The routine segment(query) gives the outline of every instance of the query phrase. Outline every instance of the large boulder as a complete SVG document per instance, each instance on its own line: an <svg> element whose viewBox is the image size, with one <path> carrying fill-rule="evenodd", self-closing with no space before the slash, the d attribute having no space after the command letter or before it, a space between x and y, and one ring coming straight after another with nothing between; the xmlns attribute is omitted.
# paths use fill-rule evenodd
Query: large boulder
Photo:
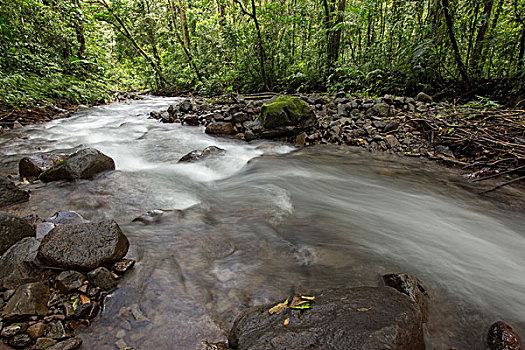
<svg viewBox="0 0 525 350"><path fill-rule="evenodd" d="M234 349L285 349L289 350L298 349L355 349L372 350L376 349L407 350L425 350L422 325L422 317L418 307L406 296L391 288L381 287L359 287L343 290L328 290L317 296L310 309L302 310L287 309L279 314L270 314L268 310L276 304L254 307L247 310L235 321L229 337L230 346Z"/></svg>
<svg viewBox="0 0 525 350"><path fill-rule="evenodd" d="M0 175L0 207L18 203L27 201L29 198L29 192L22 190L15 185L12 181L5 177Z"/></svg>
<svg viewBox="0 0 525 350"><path fill-rule="evenodd" d="M36 233L35 228L25 220L10 214L2 212L0 212L0 256L4 254L9 248L17 242L26 237L35 237Z"/></svg>
<svg viewBox="0 0 525 350"><path fill-rule="evenodd" d="M189 153L182 157L178 162L191 162L203 160L211 156L223 154L225 150L215 146L210 146L200 151L196 150Z"/></svg>
<svg viewBox="0 0 525 350"><path fill-rule="evenodd" d="M212 122L206 127L205 132L206 134L221 135L231 135L233 132L233 124L229 122Z"/></svg>
<svg viewBox="0 0 525 350"><path fill-rule="evenodd" d="M129 247L129 241L115 221L103 221L98 223L91 223L60 225L56 227L43 238L38 254L39 260L45 265L62 269L87 271L92 270L100 266L110 267L116 262L126 255Z"/></svg>
<svg viewBox="0 0 525 350"><path fill-rule="evenodd" d="M62 180L72 181L82 179L91 179L100 173L113 170L115 169L115 164L113 159L95 149L88 148L81 150L66 158L59 164L44 172L39 177L42 181L47 182Z"/></svg>
<svg viewBox="0 0 525 350"><path fill-rule="evenodd" d="M275 129L283 127L293 127L300 130L313 126L316 120L316 117L313 111L308 104L308 103L296 97L286 96L280 96L262 105L261 112L258 120L261 126L265 129Z"/></svg>
<svg viewBox="0 0 525 350"><path fill-rule="evenodd" d="M24 321L28 319L32 316L46 316L48 312L47 304L49 299L49 288L40 282L24 284L18 288L15 293L8 302L5 307L2 317L4 321L12 322L13 321Z"/></svg>
<svg viewBox="0 0 525 350"><path fill-rule="evenodd" d="M421 281L415 277L408 274L400 273L394 274L387 274L383 275L383 280L387 286L394 288L400 292L407 295L413 301L418 305L423 316L423 321L426 322L428 318L428 294L426 291L426 289Z"/></svg>
<svg viewBox="0 0 525 350"><path fill-rule="evenodd" d="M41 270L37 257L38 250L40 243L35 237L29 237L21 240L7 250L0 259L0 290L14 289L25 283L37 281L39 277Z"/></svg>
<svg viewBox="0 0 525 350"><path fill-rule="evenodd" d="M41 173L59 164L67 155L51 154L39 154L37 155L33 155L22 158L19 163L19 176L22 178L34 178L38 177Z"/></svg>

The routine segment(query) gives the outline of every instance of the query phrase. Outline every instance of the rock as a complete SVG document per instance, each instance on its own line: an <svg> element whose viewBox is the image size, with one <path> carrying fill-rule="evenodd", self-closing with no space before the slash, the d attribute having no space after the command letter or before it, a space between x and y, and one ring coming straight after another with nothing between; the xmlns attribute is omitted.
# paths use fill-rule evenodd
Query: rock
<svg viewBox="0 0 525 350"><path fill-rule="evenodd" d="M179 106L180 107L180 111L186 113L192 110L192 107L191 100L187 99L183 101L182 101Z"/></svg>
<svg viewBox="0 0 525 350"><path fill-rule="evenodd" d="M2 314L4 321L22 321L27 319L32 316L43 316L47 315L48 309L47 304L49 297L49 290L42 282L36 282L23 285L18 288L12 298L8 302Z"/></svg>
<svg viewBox="0 0 525 350"><path fill-rule="evenodd" d="M135 265L135 260L131 259L124 259L117 262L113 265L113 269L117 274L122 275L124 274Z"/></svg>
<svg viewBox="0 0 525 350"><path fill-rule="evenodd" d="M3 328L1 332L1 336L5 338L9 338L14 336L25 331L27 327L25 323L17 323L9 325Z"/></svg>
<svg viewBox="0 0 525 350"><path fill-rule="evenodd" d="M496 322L490 327L487 338L487 342L491 350L522 350L522 348L518 336L510 326L502 321Z"/></svg>
<svg viewBox="0 0 525 350"><path fill-rule="evenodd" d="M387 133L391 131L396 130L399 126L400 123L397 121L390 121L384 126L383 131L385 133Z"/></svg>
<svg viewBox="0 0 525 350"><path fill-rule="evenodd" d="M307 134L303 132L304 133L298 134L295 140L295 146L302 147L305 145Z"/></svg>
<svg viewBox="0 0 525 350"><path fill-rule="evenodd" d="M241 350L246 349L254 350L271 348L278 349L367 349L420 350L425 349L422 326L422 317L418 307L406 296L390 288L359 287L343 290L327 290L318 295L311 308L303 311L294 311L287 309L281 314L270 315L268 310L276 304L253 307L247 310L235 321L229 337L230 348ZM289 324L285 327L282 322L289 317Z"/></svg>
<svg viewBox="0 0 525 350"><path fill-rule="evenodd" d="M14 347L15 348L24 348L29 345L30 345L32 341L29 335L25 334L19 334L15 336L11 338L10 337L8 344Z"/></svg>
<svg viewBox="0 0 525 350"><path fill-rule="evenodd" d="M57 343L57 341L51 338L48 338L44 337L42 338L38 338L34 346L34 350L43 350L48 349L53 346Z"/></svg>
<svg viewBox="0 0 525 350"><path fill-rule="evenodd" d="M419 306L423 317L423 321L426 322L428 315L428 305L427 303L428 295L425 288L423 284L420 280L415 277L408 274L401 273L397 274L387 274L383 275L383 280L387 286L391 287L406 295Z"/></svg>
<svg viewBox="0 0 525 350"><path fill-rule="evenodd" d="M100 266L111 266L125 256L129 247L129 242L117 223L113 221L103 221L98 223L90 223L63 225L58 226L44 237L38 252L38 257L41 262L49 266L65 269L71 269L83 271L88 271L96 268Z"/></svg>
<svg viewBox="0 0 525 350"><path fill-rule="evenodd" d="M385 140L389 147L390 148L394 150L396 150L400 145L400 144L396 137L392 135L387 135L385 138Z"/></svg>
<svg viewBox="0 0 525 350"><path fill-rule="evenodd" d="M26 157L22 158L19 163L19 174L20 178L34 178L38 177L41 173L59 164L67 155L51 154L40 154L38 155L33 155Z"/></svg>
<svg viewBox="0 0 525 350"><path fill-rule="evenodd" d="M57 276L56 280L57 286L61 293L67 294L76 290L82 286L84 280L84 276L80 272L74 271L63 271Z"/></svg>
<svg viewBox="0 0 525 350"><path fill-rule="evenodd" d="M78 337L74 337L76 338L71 338L60 342L47 349L49 350L74 350L79 348L82 344L82 339Z"/></svg>
<svg viewBox="0 0 525 350"><path fill-rule="evenodd" d="M60 339L70 338L73 335L72 332L65 328L64 323L63 325L62 321L58 320L59 321L54 321L47 324L46 327L46 331L45 333L46 337L59 340Z"/></svg>
<svg viewBox="0 0 525 350"><path fill-rule="evenodd" d="M94 318L99 314L100 308L99 304L95 302L92 302L88 303L79 305L77 309L75 310L74 317L78 319L85 319L90 320Z"/></svg>
<svg viewBox="0 0 525 350"><path fill-rule="evenodd" d="M75 212L73 211L63 210L58 212L57 212L51 217L44 220L46 222L56 224L72 224L83 223L87 221L82 217L82 216Z"/></svg>
<svg viewBox="0 0 525 350"><path fill-rule="evenodd" d="M17 291L14 289L9 289L11 290L7 290L4 292L3 299L4 301L8 301L14 294Z"/></svg>
<svg viewBox="0 0 525 350"><path fill-rule="evenodd" d="M46 328L44 323L40 322L29 327L26 332L32 339L36 339L43 336Z"/></svg>
<svg viewBox="0 0 525 350"><path fill-rule="evenodd" d="M215 146L210 146L201 151L196 150L189 153L184 156L178 161L179 163L184 162L192 162L196 161L203 160L211 156L222 154L226 151L225 150Z"/></svg>
<svg viewBox="0 0 525 350"><path fill-rule="evenodd" d="M454 156L454 154L448 146L442 145L436 145L434 151L435 149L435 153L439 155L440 154L449 157L453 158Z"/></svg>
<svg viewBox="0 0 525 350"><path fill-rule="evenodd" d="M30 282L34 282L38 280L41 269L37 258L38 249L41 243L36 238L28 237L20 241L11 247L0 259L0 290L11 289L15 289L21 285Z"/></svg>
<svg viewBox="0 0 525 350"><path fill-rule="evenodd" d="M157 210L152 210L148 211L145 215L142 215L132 220L132 222L142 222L146 224L150 224L160 222L164 214L164 210L155 209Z"/></svg>
<svg viewBox="0 0 525 350"><path fill-rule="evenodd" d="M82 179L92 179L97 175L103 172L114 170L115 166L114 160L95 149L87 148L88 149L83 149L64 159L60 164L42 173L39 178L44 182L48 182L60 180L66 180L70 181Z"/></svg>
<svg viewBox="0 0 525 350"><path fill-rule="evenodd" d="M433 102L433 98L427 94L423 92L419 92L416 97L416 101L422 102L425 103L431 103Z"/></svg>
<svg viewBox="0 0 525 350"><path fill-rule="evenodd" d="M87 274L87 277L90 283L95 286L100 287L102 290L109 291L113 289L117 286L117 280L113 275L106 267L100 267L92 271Z"/></svg>
<svg viewBox="0 0 525 350"><path fill-rule="evenodd" d="M199 116L195 115L188 115L181 119L183 125L192 126L199 126L200 124L200 120Z"/></svg>
<svg viewBox="0 0 525 350"><path fill-rule="evenodd" d="M268 129L273 129L286 126L292 126L299 129L304 129L313 126L316 121L316 117L313 111L306 102L296 97L284 96L279 96L262 105L261 112L258 120L263 128Z"/></svg>
<svg viewBox="0 0 525 350"><path fill-rule="evenodd" d="M12 181L5 177L0 175L0 207L14 204L27 201L29 198L29 192L22 190L15 185Z"/></svg>
<svg viewBox="0 0 525 350"><path fill-rule="evenodd" d="M40 239L44 237L48 233L55 227L55 224L48 222L44 222L42 223L38 223L36 226L36 238Z"/></svg>
<svg viewBox="0 0 525 350"><path fill-rule="evenodd" d="M248 115L244 112L236 112L238 113L234 113L232 117L234 122L237 123L242 123L248 120Z"/></svg>
<svg viewBox="0 0 525 350"><path fill-rule="evenodd" d="M34 227L25 220L23 219L7 213L0 212L0 256L2 255L13 245L24 238L29 237L35 237L36 233Z"/></svg>
<svg viewBox="0 0 525 350"><path fill-rule="evenodd" d="M223 135L231 135L233 132L233 124L229 122L212 122L206 127L205 132L206 134Z"/></svg>
<svg viewBox="0 0 525 350"><path fill-rule="evenodd" d="M13 348L9 346L2 341L0 339L0 350L13 350ZM1 128L0 131L2 130Z"/></svg>

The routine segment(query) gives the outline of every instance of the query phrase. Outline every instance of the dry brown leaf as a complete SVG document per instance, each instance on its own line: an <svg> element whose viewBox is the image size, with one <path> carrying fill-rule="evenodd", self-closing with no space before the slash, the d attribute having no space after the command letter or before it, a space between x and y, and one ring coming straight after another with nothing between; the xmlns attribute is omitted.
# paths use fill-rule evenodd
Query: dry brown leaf
<svg viewBox="0 0 525 350"><path fill-rule="evenodd" d="M358 308L357 311L360 312L366 312L372 310L372 308L368 307L370 308Z"/></svg>
<svg viewBox="0 0 525 350"><path fill-rule="evenodd" d="M80 295L80 299L82 304L86 304L91 302L89 297L88 297L84 295Z"/></svg>
<svg viewBox="0 0 525 350"><path fill-rule="evenodd" d="M269 310L269 314L278 314L284 310L284 309L288 308L288 304L289 298L287 298L284 302L280 303L279 303L273 307Z"/></svg>

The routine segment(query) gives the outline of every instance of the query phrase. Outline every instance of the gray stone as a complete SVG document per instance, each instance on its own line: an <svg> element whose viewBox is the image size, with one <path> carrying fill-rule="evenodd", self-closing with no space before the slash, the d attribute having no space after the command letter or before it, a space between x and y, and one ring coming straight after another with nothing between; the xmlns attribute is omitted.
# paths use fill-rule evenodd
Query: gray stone
<svg viewBox="0 0 525 350"><path fill-rule="evenodd" d="M60 342L47 349L49 350L74 350L79 348L82 344L82 339L78 337L74 337L76 338L71 338Z"/></svg>
<svg viewBox="0 0 525 350"><path fill-rule="evenodd" d="M392 135L387 135L385 138L385 140L389 147L390 148L395 150L396 149L400 146L400 144L396 137Z"/></svg>
<svg viewBox="0 0 525 350"><path fill-rule="evenodd" d="M415 277L408 274L399 273L397 274L389 274L383 275L383 280L387 286L394 288L400 292L406 295L419 306L421 313L423 317L423 321L426 322L428 315L428 295L426 289L421 281Z"/></svg>
<svg viewBox="0 0 525 350"><path fill-rule="evenodd" d="M27 201L29 198L29 192L22 190L15 185L12 181L5 177L0 175L0 207L19 203Z"/></svg>
<svg viewBox="0 0 525 350"><path fill-rule="evenodd" d="M88 271L96 268L100 266L105 266L109 267L122 258L127 253L129 246L128 240L116 222L112 221L104 221L97 223L87 223L81 224L59 225L44 237L38 252L38 258L44 265L65 269Z"/></svg>
<svg viewBox="0 0 525 350"><path fill-rule="evenodd" d="M198 115L187 115L181 119L183 125L192 126L199 126L200 124L200 119Z"/></svg>
<svg viewBox="0 0 525 350"><path fill-rule="evenodd" d="M106 267L100 267L92 271L87 274L87 277L90 283L95 286L100 287L102 290L109 291L113 289L117 286L117 281L113 275Z"/></svg>
<svg viewBox="0 0 525 350"><path fill-rule="evenodd" d="M416 97L416 101L427 103L429 103L433 102L433 98L427 94L423 92L419 92Z"/></svg>
<svg viewBox="0 0 525 350"><path fill-rule="evenodd" d="M36 238L28 237L20 241L11 247L0 259L0 290L15 289L21 285L29 282L33 282L38 280L41 269L37 257L38 250L40 243Z"/></svg>
<svg viewBox="0 0 525 350"><path fill-rule="evenodd" d="M60 180L66 180L70 181L82 179L92 179L97 175L103 172L110 171L115 169L115 165L114 160L95 149L87 148L88 149L83 149L64 159L60 164L42 173L39 178L44 182L48 182Z"/></svg>
<svg viewBox="0 0 525 350"><path fill-rule="evenodd" d="M24 238L29 237L35 237L36 233L34 227L25 220L23 219L7 213L0 212L0 256L2 255L13 245Z"/></svg>
<svg viewBox="0 0 525 350"><path fill-rule="evenodd" d="M124 259L117 262L113 265L113 271L114 271L118 274L122 275L124 274L135 265L135 260L131 259Z"/></svg>
<svg viewBox="0 0 525 350"><path fill-rule="evenodd" d="M72 332L65 328L64 323L63 325L62 321L58 320L59 321L54 321L47 324L46 327L46 331L45 333L46 337L59 340L61 339L70 338L73 334Z"/></svg>
<svg viewBox="0 0 525 350"><path fill-rule="evenodd" d="M42 282L36 282L23 285L18 288L17 289L14 295L8 302L2 314L3 319L8 322L15 321L22 321L27 319L32 316L43 316L47 315L48 309L47 304L49 297L49 290Z"/></svg>
<svg viewBox="0 0 525 350"><path fill-rule="evenodd" d="M56 280L57 286L61 293L66 294L76 290L82 286L84 280L84 276L80 272L74 271L63 271L57 276Z"/></svg>
<svg viewBox="0 0 525 350"><path fill-rule="evenodd" d="M203 160L207 158L225 153L225 150L215 146L210 146L201 151L196 150L189 153L184 156L178 161L179 163L184 162L191 162Z"/></svg>
<svg viewBox="0 0 525 350"><path fill-rule="evenodd" d="M22 158L19 163L19 176L22 178L34 178L38 177L41 173L59 164L67 156L62 154L40 154L38 155L33 155L26 157Z"/></svg>
<svg viewBox="0 0 525 350"><path fill-rule="evenodd" d="M187 100L182 101L179 105L181 112L187 113L188 112L192 110L192 107L191 100L187 99Z"/></svg>
<svg viewBox="0 0 525 350"><path fill-rule="evenodd" d="M426 348L423 337L422 317L418 307L406 296L391 288L360 287L342 290L327 290L316 296L315 301L310 309L302 311L287 309L280 314L269 315L268 310L276 304L253 307L247 310L237 318L229 335L229 343L231 348L239 350L249 349L253 350L264 349L350 349L377 350L381 349L402 350L422 350ZM289 317L288 325L284 326L283 321Z"/></svg>
<svg viewBox="0 0 525 350"><path fill-rule="evenodd" d="M37 238L41 239L55 227L55 224L48 222L44 222L42 223L38 223L36 226L36 238Z"/></svg>
<svg viewBox="0 0 525 350"><path fill-rule="evenodd" d="M397 121L390 121L384 126L383 131L385 133L395 130L398 128L400 123Z"/></svg>

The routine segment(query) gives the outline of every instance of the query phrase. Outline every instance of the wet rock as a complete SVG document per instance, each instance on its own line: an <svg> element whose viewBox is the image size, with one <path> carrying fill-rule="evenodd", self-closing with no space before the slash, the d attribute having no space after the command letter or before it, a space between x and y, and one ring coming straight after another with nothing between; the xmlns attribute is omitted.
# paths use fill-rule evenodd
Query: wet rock
<svg viewBox="0 0 525 350"><path fill-rule="evenodd" d="M3 328L1 332L1 336L5 338L9 338L14 336L25 331L27 327L25 323L17 323L9 325Z"/></svg>
<svg viewBox="0 0 525 350"><path fill-rule="evenodd" d="M35 237L36 233L34 227L25 220L23 219L7 213L0 212L0 255L2 255L13 245L24 238L29 237Z"/></svg>
<svg viewBox="0 0 525 350"><path fill-rule="evenodd" d="M19 334L9 339L8 344L13 347L16 348L24 348L29 345L30 345L32 341L29 335L25 334Z"/></svg>
<svg viewBox="0 0 525 350"><path fill-rule="evenodd" d="M435 153L438 154L444 155L448 157L454 157L454 154L448 146L440 145L436 145L435 148Z"/></svg>
<svg viewBox="0 0 525 350"><path fill-rule="evenodd" d="M32 316L43 316L47 315L48 309L47 304L49 297L49 290L42 282L36 282L23 285L18 288L12 298L8 302L2 314L3 319L8 322L15 321L20 321L29 319Z"/></svg>
<svg viewBox="0 0 525 350"><path fill-rule="evenodd" d="M522 350L522 348L518 336L510 326L502 321L496 322L490 327L487 338L487 342L491 350Z"/></svg>
<svg viewBox="0 0 525 350"><path fill-rule="evenodd" d="M48 182L60 180L66 180L70 181L82 179L91 179L103 172L110 171L115 169L115 165L114 160L95 149L87 148L88 149L83 149L64 159L60 164L42 173L39 178L44 182Z"/></svg>
<svg viewBox="0 0 525 350"><path fill-rule="evenodd" d="M90 283L95 286L100 287L102 290L109 291L115 288L118 282L111 272L105 267L100 267L88 273L87 277Z"/></svg>
<svg viewBox="0 0 525 350"><path fill-rule="evenodd" d="M62 225L58 226L45 236L38 251L38 258L45 265L59 268L86 271L94 269L100 266L111 266L117 261L121 259L127 253L129 246L128 240L116 222L112 221L104 221L97 223L91 223Z"/></svg>
<svg viewBox="0 0 525 350"><path fill-rule="evenodd" d="M255 307L248 309L235 321L229 337L230 347L237 350L248 349L252 350L272 348L285 349L326 349L328 343L332 349L364 349L420 350L425 349L422 327L422 317L418 307L406 296L390 288L360 287L343 290L328 290L318 295L310 310L298 311L286 310L280 314L269 315L268 310L276 304ZM289 317L288 325L284 326L283 321Z"/></svg>
<svg viewBox="0 0 525 350"><path fill-rule="evenodd" d="M186 113L191 111L192 109L192 105L191 100L187 99L183 101L182 101L179 106L181 112L182 112Z"/></svg>
<svg viewBox="0 0 525 350"><path fill-rule="evenodd" d="M206 127L205 132L206 134L223 135L231 135L233 132L233 124L229 122L212 122Z"/></svg>
<svg viewBox="0 0 525 350"><path fill-rule="evenodd" d="M13 350L13 348L9 346L2 341L0 339L0 350Z"/></svg>
<svg viewBox="0 0 525 350"><path fill-rule="evenodd" d="M45 324L41 322L39 322L29 327L26 332L32 339L36 339L43 336L45 332L46 328Z"/></svg>
<svg viewBox="0 0 525 350"><path fill-rule="evenodd" d="M421 281L415 277L408 274L400 273L398 274L387 274L383 275L383 280L387 286L391 287L406 295L419 306L423 317L423 321L426 322L428 315L428 295L426 289Z"/></svg>
<svg viewBox="0 0 525 350"><path fill-rule="evenodd" d="M209 157L218 155L222 154L226 151L225 150L215 146L210 146L201 151L196 150L189 153L184 156L178 161L179 163L184 162L191 162L203 160Z"/></svg>
<svg viewBox="0 0 525 350"><path fill-rule="evenodd" d="M14 289L9 289L11 290L6 290L3 295L3 299L4 301L8 301L14 294L17 291Z"/></svg>
<svg viewBox="0 0 525 350"><path fill-rule="evenodd" d="M397 121L390 121L384 126L383 131L385 133L387 133L391 131L396 130L399 126L400 123Z"/></svg>
<svg viewBox="0 0 525 350"><path fill-rule="evenodd" d="M79 348L82 344L82 339L78 337L74 338L73 338L62 341L48 348L48 350L74 350Z"/></svg>
<svg viewBox="0 0 525 350"><path fill-rule="evenodd" d="M85 319L90 320L95 318L98 314L100 310L100 307L98 303L94 302L79 305L77 309L75 311L74 317L78 319Z"/></svg>
<svg viewBox="0 0 525 350"><path fill-rule="evenodd" d="M43 172L50 169L55 166L59 164L67 155L51 154L40 154L38 155L34 155L22 158L19 163L19 176L22 178L36 178Z"/></svg>
<svg viewBox="0 0 525 350"><path fill-rule="evenodd" d="M59 340L60 339L70 338L73 335L72 332L65 328L64 323L63 325L62 321L58 320L59 321L54 321L47 324L46 326L46 330L45 335L46 337Z"/></svg>
<svg viewBox="0 0 525 350"><path fill-rule="evenodd" d="M141 323L148 322L150 321L144 313L137 304L134 304L129 307L129 311L133 318L137 323Z"/></svg>
<svg viewBox="0 0 525 350"><path fill-rule="evenodd" d="M390 149L396 150L401 145L395 136L391 135L387 135L385 138L385 140Z"/></svg>
<svg viewBox="0 0 525 350"><path fill-rule="evenodd" d="M56 279L57 286L61 293L66 294L75 291L82 286L84 280L84 276L80 272L74 271L64 271L59 274Z"/></svg>
<svg viewBox="0 0 525 350"><path fill-rule="evenodd" d="M290 126L302 129L313 126L316 121L316 117L313 111L307 103L299 98L287 96L280 96L264 104L261 109L261 113L258 120L263 128L268 129L273 129L281 127Z"/></svg>
<svg viewBox="0 0 525 350"><path fill-rule="evenodd" d="M195 115L188 115L181 119L183 125L192 126L199 126L200 124L200 120L199 116Z"/></svg>
<svg viewBox="0 0 525 350"><path fill-rule="evenodd" d="M37 238L41 239L55 227L55 224L48 222L44 222L42 223L38 223L36 226L36 238Z"/></svg>
<svg viewBox="0 0 525 350"><path fill-rule="evenodd" d="M22 190L15 185L12 181L5 177L0 175L0 207L14 204L27 201L29 198L29 192Z"/></svg>
<svg viewBox="0 0 525 350"><path fill-rule="evenodd" d="M131 259L124 259L117 262L113 265L113 271L120 275L123 275L135 265L135 260Z"/></svg>
<svg viewBox="0 0 525 350"><path fill-rule="evenodd" d="M164 211L156 209L157 210L153 210L149 211L144 215L142 215L132 220L132 222L142 222L146 224L150 224L160 222L164 213Z"/></svg>
<svg viewBox="0 0 525 350"><path fill-rule="evenodd" d="M429 103L433 102L433 98L427 94L423 92L419 92L416 97L416 101L420 102Z"/></svg>
<svg viewBox="0 0 525 350"><path fill-rule="evenodd" d="M51 217L44 220L46 222L56 224L74 224L86 222L86 220L79 214L73 211L63 210L58 212L57 212Z"/></svg>
<svg viewBox="0 0 525 350"><path fill-rule="evenodd" d="M0 290L15 289L25 283L37 281L41 270L37 258L38 249L41 243L36 238L28 237L20 241L8 249L0 259Z"/></svg>
<svg viewBox="0 0 525 350"><path fill-rule="evenodd" d="M33 349L36 350L43 350L48 349L53 346L57 343L57 341L51 338L47 338L43 337L44 338L39 338L37 339Z"/></svg>

